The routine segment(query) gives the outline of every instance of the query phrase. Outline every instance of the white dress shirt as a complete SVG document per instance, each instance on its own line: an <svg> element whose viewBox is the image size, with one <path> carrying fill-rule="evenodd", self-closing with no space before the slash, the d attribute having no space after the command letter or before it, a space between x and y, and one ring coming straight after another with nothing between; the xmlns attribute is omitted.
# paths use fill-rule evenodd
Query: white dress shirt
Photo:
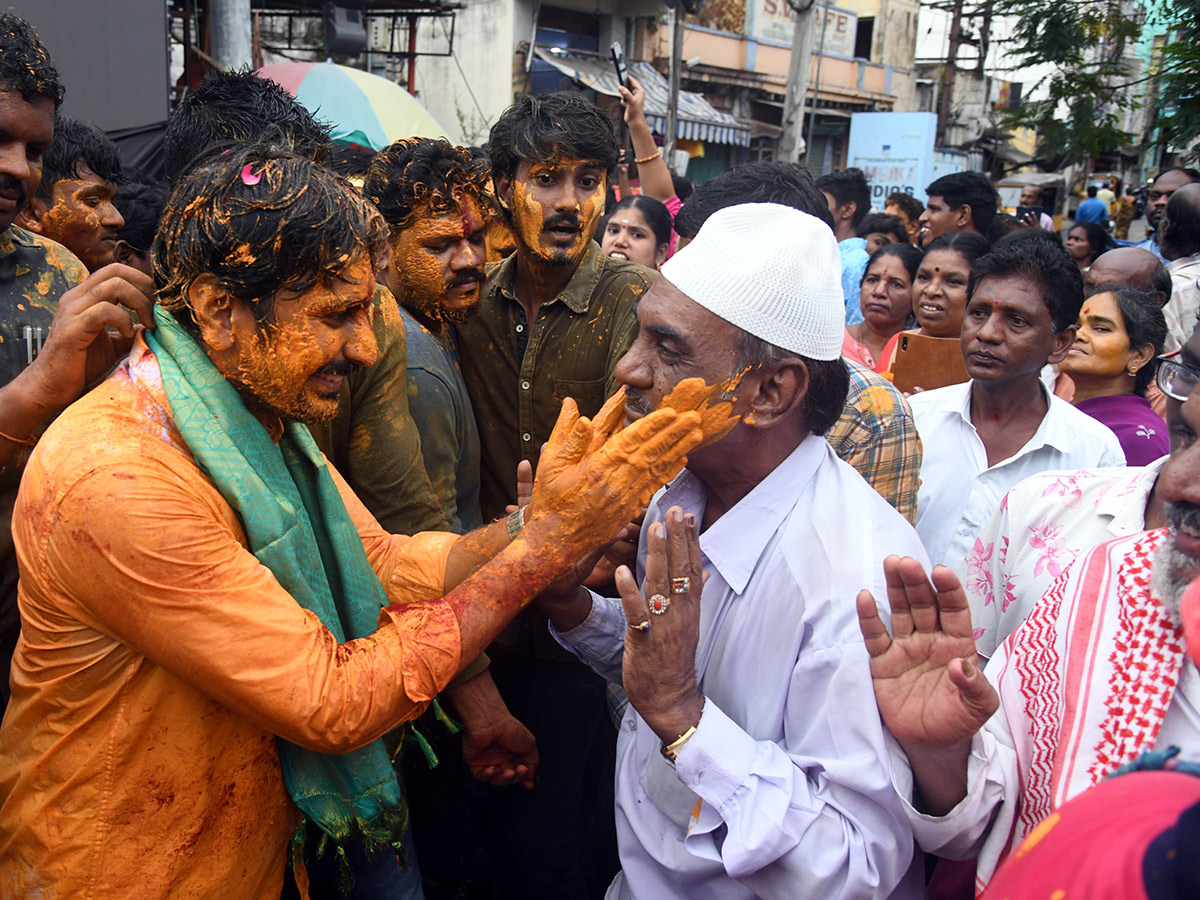
<svg viewBox="0 0 1200 900"><path fill-rule="evenodd" d="M869 587L886 607L882 560L893 552L925 558L914 529L818 436L810 436L751 492L700 535L704 566L712 574L702 593L697 675L706 700L699 726L671 766L660 753L661 741L630 706L619 730L616 776L617 831L623 869L607 897L640 900L728 898L917 898L923 896L921 873L912 866L913 840L898 798L891 787L885 735L876 709L868 659L857 623L855 599L860 588ZM604 677L619 682L627 624L620 601L596 597L587 620L558 639ZM639 583L643 580L647 528L676 504L702 521L706 498L703 484L687 469L650 503L639 554Z"/></svg>
<svg viewBox="0 0 1200 900"><path fill-rule="evenodd" d="M958 573L968 598L978 653L989 659L1004 640L1023 622L1054 581L1080 554L1109 539L1145 531L1145 507L1167 456L1147 466L1049 472L1024 480L1009 492L972 547Z"/></svg>
<svg viewBox="0 0 1200 900"><path fill-rule="evenodd" d="M1015 455L989 467L986 449L971 420L971 381L962 384L914 394L909 400L924 452L918 501L917 529L932 562L958 570L990 517L996 512L1005 493L1025 478L1050 470L1124 466L1125 458L1116 435L1106 426L1043 389L1049 409L1033 436Z"/></svg>

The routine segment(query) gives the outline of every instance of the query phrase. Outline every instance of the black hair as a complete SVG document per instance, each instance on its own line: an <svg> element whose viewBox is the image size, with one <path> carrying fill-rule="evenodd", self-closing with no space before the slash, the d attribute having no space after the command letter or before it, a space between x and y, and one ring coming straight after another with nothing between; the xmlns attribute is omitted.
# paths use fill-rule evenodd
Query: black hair
<svg viewBox="0 0 1200 900"><path fill-rule="evenodd" d="M1003 213L997 213L986 235L987 239L994 245L1001 239L1020 230L1029 228L1014 216ZM1043 232L1044 229L1037 228Z"/></svg>
<svg viewBox="0 0 1200 900"><path fill-rule="evenodd" d="M677 234L688 239L694 238L704 223L714 213L723 208L746 203L774 203L792 207L820 219L832 230L833 220L825 198L815 186L808 171L796 164L777 162L757 162L738 166L697 187L691 198L682 207L675 217L674 228Z"/></svg>
<svg viewBox="0 0 1200 900"><path fill-rule="evenodd" d="M166 202L166 192L161 186L136 182L123 185L114 201L125 222L124 226L117 232L117 239L126 241L138 254L149 254L157 229L158 222Z"/></svg>
<svg viewBox="0 0 1200 900"><path fill-rule="evenodd" d="M241 146L202 161L188 170L175 187L164 210L152 251L158 302L190 330L196 330L187 292L195 279L204 274L213 275L235 298L248 303L258 321L269 322L278 290L303 292L319 282L341 277L366 254L374 262L386 255L387 227L376 208L333 173L308 158L286 149L261 146Z"/></svg>
<svg viewBox="0 0 1200 900"><path fill-rule="evenodd" d="M909 275L911 281L915 280L916 274L923 256L922 251L910 244L906 243L895 242L881 247L870 256L867 267L864 269L863 278L860 284L864 281L871 266L878 260L886 256L895 256L901 261Z"/></svg>
<svg viewBox="0 0 1200 900"><path fill-rule="evenodd" d="M1162 296L1162 306L1165 306L1167 302L1171 299L1172 291L1172 280L1170 272L1160 259L1158 261L1151 275L1151 285L1152 291Z"/></svg>
<svg viewBox="0 0 1200 900"><path fill-rule="evenodd" d="M59 79L59 75L45 47L35 29L23 19L10 13L0 14L0 85L19 91L26 102L31 103L46 99L51 100L56 111L61 104L65 90Z"/></svg>
<svg viewBox="0 0 1200 900"><path fill-rule="evenodd" d="M1083 281L1080 269L1064 250L1042 240L1026 240L995 248L972 263L968 294L969 298L973 297L980 283L986 278L1023 278L1037 285L1051 317L1055 334L1077 323L1083 299Z"/></svg>
<svg viewBox="0 0 1200 900"><path fill-rule="evenodd" d="M861 220L857 227L857 236L865 238L872 233L883 233L892 235L898 243L909 244L909 236L903 221L899 217L882 213L874 213L868 215Z"/></svg>
<svg viewBox="0 0 1200 900"><path fill-rule="evenodd" d="M816 188L833 196L838 207L852 202L857 205L851 222L856 228L870 210L870 185L861 169L852 167L822 176L816 180Z"/></svg>
<svg viewBox="0 0 1200 900"><path fill-rule="evenodd" d="M1086 193L1089 198L1093 198L1097 196L1098 190L1098 186L1093 184L1087 186Z"/></svg>
<svg viewBox="0 0 1200 900"><path fill-rule="evenodd" d="M811 434L825 435L844 411L849 390L849 371L840 356L832 360L815 360L784 349L761 339L747 331L740 331L739 341L735 349L734 373L740 373L747 370L775 365L787 358L799 358L808 370L808 387L804 403L805 422Z"/></svg>
<svg viewBox="0 0 1200 900"><path fill-rule="evenodd" d="M924 211L924 207L920 200L910 194L900 191L894 191L886 198L885 205L897 205L908 217L909 221L915 223Z"/></svg>
<svg viewBox="0 0 1200 900"><path fill-rule="evenodd" d="M374 150L356 145L354 146L337 146L333 148L329 160L329 167L336 173L345 178L365 177L369 167L376 155Z"/></svg>
<svg viewBox="0 0 1200 900"><path fill-rule="evenodd" d="M1115 296L1129 341L1130 348L1134 350L1145 345L1150 345L1153 350L1151 361L1138 370L1135 380L1134 393L1144 398L1148 386L1153 382L1158 365L1158 357L1162 352L1168 329L1163 312L1152 293L1142 291L1127 285L1103 284L1088 288L1085 294L1086 299L1102 293L1111 293Z"/></svg>
<svg viewBox="0 0 1200 900"><path fill-rule="evenodd" d="M363 195L374 203L392 230L401 230L410 226L417 217L437 217L458 213L463 195L474 197L487 221L492 211L487 169L482 161L463 148L454 146L443 140L413 138L395 142L376 155L369 168L363 184Z"/></svg>
<svg viewBox="0 0 1200 900"><path fill-rule="evenodd" d="M981 236L970 232L949 232L938 237L923 249L922 258L932 252L942 250L951 250L961 255L968 263L969 267L973 268L975 261L987 254L992 248L988 241Z"/></svg>
<svg viewBox="0 0 1200 900"><path fill-rule="evenodd" d="M940 196L952 210L965 205L970 208L973 227L982 234L986 234L997 212L998 194L986 176L978 172L967 171L948 174L933 181L926 189L926 194L930 196Z"/></svg>
<svg viewBox="0 0 1200 900"><path fill-rule="evenodd" d="M186 95L168 120L164 138L164 173L173 185L189 165L214 153L228 149L231 145L269 142L316 161L326 161L332 149L328 127L317 120L276 82L257 76L247 66L238 71L211 72L196 89Z"/></svg>
<svg viewBox="0 0 1200 900"><path fill-rule="evenodd" d="M1190 187L1185 191L1176 191L1168 200L1164 213L1168 224L1162 243L1166 243L1176 256L1188 257L1200 254L1200 194Z"/></svg>
<svg viewBox="0 0 1200 900"><path fill-rule="evenodd" d="M673 187L675 194L681 202L686 202L693 192L695 187L692 181L683 176L672 174Z"/></svg>
<svg viewBox="0 0 1200 900"><path fill-rule="evenodd" d="M119 185L123 180L121 161L117 146L98 126L58 114L55 118L53 139L43 157L41 180L37 195L49 200L53 187L60 181L80 178L79 167L81 163L105 180Z"/></svg>
<svg viewBox="0 0 1200 900"><path fill-rule="evenodd" d="M1108 236L1104 229L1098 224L1093 222L1076 222L1070 230L1072 231L1076 228L1082 228L1085 232L1090 248L1089 266L1100 255L1108 249Z"/></svg>
<svg viewBox="0 0 1200 900"><path fill-rule="evenodd" d="M992 244L993 249L997 247L1006 246L1017 242L1030 241L1040 241L1052 244L1060 249L1064 247L1061 235L1057 232L1048 231L1039 227L1032 227L1017 223L1021 226L999 236Z"/></svg>
<svg viewBox="0 0 1200 900"><path fill-rule="evenodd" d="M654 198L643 195L634 195L623 199L617 203L607 217L623 209L635 209L643 216L654 235L656 247L665 244L669 244L672 227L672 220L669 212L662 202Z"/></svg>
<svg viewBox="0 0 1200 900"><path fill-rule="evenodd" d="M503 112L490 131L488 149L494 181L501 176L513 179L521 160L542 161L558 155L576 159L593 161L612 177L616 171L620 150L612 121L593 103L577 92L562 91L535 95L525 95Z"/></svg>

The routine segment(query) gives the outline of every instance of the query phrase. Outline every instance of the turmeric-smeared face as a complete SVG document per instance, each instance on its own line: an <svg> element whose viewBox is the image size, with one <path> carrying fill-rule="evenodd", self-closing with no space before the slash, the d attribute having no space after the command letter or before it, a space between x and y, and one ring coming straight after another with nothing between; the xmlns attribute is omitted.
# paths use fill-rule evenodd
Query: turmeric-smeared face
<svg viewBox="0 0 1200 900"><path fill-rule="evenodd" d="M627 421L638 419L659 408L663 401L680 382L689 378L701 378L708 385L719 384L730 378L736 365L739 336L736 328L698 304L664 278L660 278L639 301L636 311L639 329L632 346L618 362L614 370L615 379L625 387Z"/></svg>
<svg viewBox="0 0 1200 900"><path fill-rule="evenodd" d="M31 229L67 247L93 272L114 260L118 230L124 226L124 220L113 202L118 190L117 185L92 171L83 161L77 163L77 177L60 180L51 187L49 204L41 197L33 201L40 213Z"/></svg>
<svg viewBox="0 0 1200 900"><path fill-rule="evenodd" d="M498 191L510 208L519 246L526 248L533 256L551 266L560 267L575 265L581 258L603 212L607 182L605 168L596 162L556 156L544 161L522 160L512 181L502 177L497 180Z"/></svg>
<svg viewBox="0 0 1200 900"><path fill-rule="evenodd" d="M239 301L230 326L230 343L233 348L230 359L213 361L239 390L249 406L309 425L330 420L336 413L343 378L357 367L374 364L378 352L371 321L371 304L375 286L373 263L365 254L338 277L298 294L281 290L276 296L270 322L258 323L249 313L249 304Z"/></svg>
<svg viewBox="0 0 1200 900"><path fill-rule="evenodd" d="M399 302L426 325L444 322L464 322L477 310L484 273L486 224L478 202L472 197L462 196L458 213L436 217L420 216L408 227L393 235L391 260L387 274L387 284Z"/></svg>

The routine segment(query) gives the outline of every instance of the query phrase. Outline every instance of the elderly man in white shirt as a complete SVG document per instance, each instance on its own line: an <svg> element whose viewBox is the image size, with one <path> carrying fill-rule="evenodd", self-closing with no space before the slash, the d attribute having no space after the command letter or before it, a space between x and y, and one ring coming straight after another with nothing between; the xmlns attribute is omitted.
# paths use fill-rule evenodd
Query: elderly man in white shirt
<svg viewBox="0 0 1200 900"><path fill-rule="evenodd" d="M871 655L878 709L910 769L897 762L893 772L920 847L950 859L977 859L977 889L982 890L1005 856L1052 825L1055 810L1146 750L1176 747L1194 761L1200 753L1200 675L1190 657L1180 614L1181 598L1200 575L1200 396L1195 386L1179 411L1181 439L1160 472L1155 491L1164 504L1166 527L1114 538L1082 554L1052 586L981 672L966 600L956 577L944 567L933 570L932 585L917 561L892 558L887 561L892 635L882 626L873 597L865 591L858 598L862 632Z"/></svg>
<svg viewBox="0 0 1200 900"><path fill-rule="evenodd" d="M609 900L796 898L919 898L924 888L901 803L892 789L885 735L873 702L869 668L855 622L854 597L863 586L882 591L882 560L895 551L924 556L912 527L832 451L822 435L842 410L848 381L839 353L842 331L840 261L832 232L812 216L775 204L745 204L715 212L692 243L663 266L663 276L638 304L639 336L617 368L631 419L655 409L681 380L697 376L714 385L740 374L733 407L742 420L727 436L692 453L686 470L652 500L642 532L637 579L626 568L618 569L619 601L569 587L540 600L561 642L606 677L623 683L631 703L619 730L616 782L617 824L622 871L608 891Z"/></svg>
<svg viewBox="0 0 1200 900"><path fill-rule="evenodd" d="M1075 327L1083 297L1082 275L1067 255L1048 242L1030 240L995 249L974 264L960 343L970 382L912 395L910 404L924 451L916 528L932 561L958 570L1006 492L1023 479L1047 470L1123 466L1126 458L1113 431L1050 393L1039 378L1043 366L1060 363L1075 340Z"/></svg>
<svg viewBox="0 0 1200 900"><path fill-rule="evenodd" d="M1047 472L1021 482L1004 497L999 509L976 541L958 574L968 598L977 652L990 660L1003 641L1022 624L1053 583L1082 553L1107 540L1163 527L1167 523L1156 483L1169 456L1142 467ZM1177 358L1162 360L1156 374L1157 385L1164 395L1172 454L1186 448L1194 438L1180 408L1200 378L1200 328L1195 329Z"/></svg>

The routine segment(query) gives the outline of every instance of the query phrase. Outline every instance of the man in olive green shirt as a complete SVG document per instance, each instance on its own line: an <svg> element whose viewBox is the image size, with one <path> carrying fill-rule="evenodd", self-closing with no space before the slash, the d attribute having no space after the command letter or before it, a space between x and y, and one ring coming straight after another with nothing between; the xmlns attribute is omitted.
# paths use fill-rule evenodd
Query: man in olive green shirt
<svg viewBox="0 0 1200 900"><path fill-rule="evenodd" d="M501 116L491 131L488 145L496 194L516 236L516 252L489 271L477 317L457 326L462 367L482 443L480 507L485 520L504 514L506 505L516 503L516 468L523 459L535 465L565 396L576 399L581 415L592 416L618 387L611 374L634 337L636 303L652 282L653 273L635 264L607 258L591 238L604 208L607 184L618 160L618 144L609 118L578 93L555 93L523 98ZM588 896L585 870L591 868L600 884L616 872L616 859L587 859L598 847L615 846L611 801L595 800L593 785L607 781L601 772L588 772L584 764L593 745L612 755L614 741L606 719L604 682L555 644L541 614L528 609L489 648L494 677L510 709L537 736L540 758L539 782L531 792L509 792L498 801L495 856L503 861L506 896L546 899ZM610 837L597 840L581 831L589 819L605 821Z"/></svg>

